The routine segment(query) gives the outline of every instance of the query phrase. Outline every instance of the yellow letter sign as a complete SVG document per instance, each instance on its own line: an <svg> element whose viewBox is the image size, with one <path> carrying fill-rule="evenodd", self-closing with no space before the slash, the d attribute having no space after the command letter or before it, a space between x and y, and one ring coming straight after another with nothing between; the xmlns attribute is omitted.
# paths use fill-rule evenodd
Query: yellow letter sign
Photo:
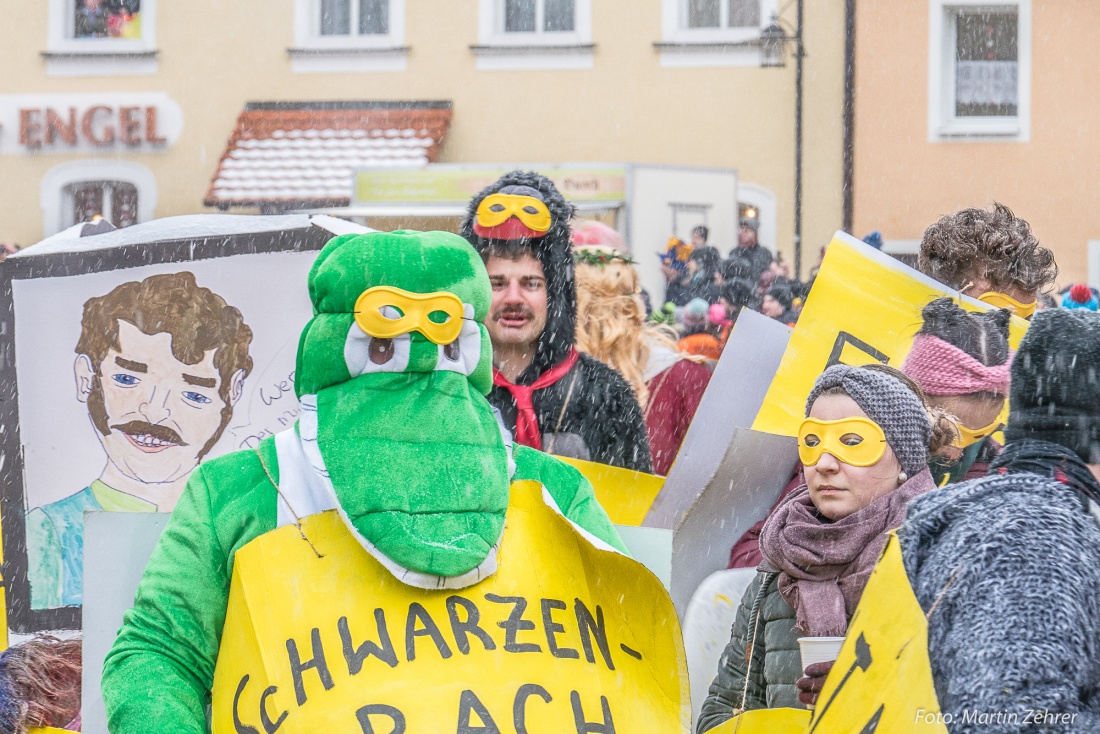
<svg viewBox="0 0 1100 734"><path fill-rule="evenodd" d="M514 482L496 574L465 589L424 591L400 583L357 543L336 511L324 512L258 537L236 553L225 629L215 672L213 706L213 734L300 734L316 732L502 734L561 734L593 732L686 733L690 719L686 664L676 613L661 583L640 564L616 552L598 548L554 509L538 482Z"/></svg>
<svg viewBox="0 0 1100 734"><path fill-rule="evenodd" d="M794 436L804 416L805 400L818 376L831 364L840 363L857 366L878 361L900 368L922 323L921 311L926 304L937 298L948 296L956 299L962 307L974 311L990 309L988 305L965 297L842 232L837 232L829 247L807 303L799 319L778 370L752 428L763 432ZM1010 345L1015 349L1027 328L1027 322L1014 316L1010 324Z"/></svg>

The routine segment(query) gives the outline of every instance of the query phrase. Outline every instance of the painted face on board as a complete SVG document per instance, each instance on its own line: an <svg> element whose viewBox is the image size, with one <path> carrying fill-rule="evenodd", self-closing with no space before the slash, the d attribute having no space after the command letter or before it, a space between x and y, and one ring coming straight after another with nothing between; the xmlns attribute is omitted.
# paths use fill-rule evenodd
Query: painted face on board
<svg viewBox="0 0 1100 734"><path fill-rule="evenodd" d="M106 418L107 434L96 431L109 461L130 478L149 484L173 482L193 471L208 448L207 443L222 429L226 402L220 395L221 377L214 363L215 350L207 351L198 363L189 365L177 360L172 353L171 335L166 332L148 335L129 322L119 320L118 349L110 349L101 364L93 366L87 356L79 354L75 366L79 400L89 403L89 411L103 410ZM239 397L244 377L243 369L233 379L230 394L232 402Z"/></svg>
<svg viewBox="0 0 1100 734"><path fill-rule="evenodd" d="M812 502L824 516L834 521L842 519L868 506L898 488L901 467L892 449L886 443L880 459L868 466L856 466L845 463L828 451L822 452L816 464L803 467ZM869 418L856 402L846 395L824 395L815 400L808 417L824 421L839 421L851 418ZM842 442L853 446L872 437L853 434L839 437Z"/></svg>

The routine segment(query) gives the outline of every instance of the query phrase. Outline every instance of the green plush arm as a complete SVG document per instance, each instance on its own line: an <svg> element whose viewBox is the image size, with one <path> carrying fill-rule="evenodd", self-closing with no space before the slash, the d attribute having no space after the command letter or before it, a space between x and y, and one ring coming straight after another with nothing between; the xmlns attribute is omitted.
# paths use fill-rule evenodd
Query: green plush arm
<svg viewBox="0 0 1100 734"><path fill-rule="evenodd" d="M591 484L577 469L545 453L517 444L514 448L513 458L516 464L515 480L532 480L541 482L566 517L591 534L629 556L627 549L607 514L596 498Z"/></svg>

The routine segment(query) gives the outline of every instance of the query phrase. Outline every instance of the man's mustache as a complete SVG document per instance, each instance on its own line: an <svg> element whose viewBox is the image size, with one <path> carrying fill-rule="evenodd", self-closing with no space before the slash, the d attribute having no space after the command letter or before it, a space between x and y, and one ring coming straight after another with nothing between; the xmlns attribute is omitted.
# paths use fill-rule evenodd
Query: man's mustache
<svg viewBox="0 0 1100 734"><path fill-rule="evenodd" d="M174 443L183 446L187 445L179 434L168 426L153 424L142 421L131 421L126 423L111 426L112 429L131 435L148 435L161 441Z"/></svg>
<svg viewBox="0 0 1100 734"><path fill-rule="evenodd" d="M533 318L534 316L533 311L526 307L506 306L492 313L492 319L498 319L503 317L518 316L528 318Z"/></svg>

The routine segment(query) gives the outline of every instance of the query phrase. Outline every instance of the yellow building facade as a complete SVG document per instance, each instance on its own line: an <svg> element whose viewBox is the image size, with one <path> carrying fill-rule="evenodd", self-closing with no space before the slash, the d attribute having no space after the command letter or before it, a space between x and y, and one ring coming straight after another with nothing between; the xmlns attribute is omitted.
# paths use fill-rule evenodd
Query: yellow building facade
<svg viewBox="0 0 1100 734"><path fill-rule="evenodd" d="M997 200L1028 221L1041 242L1055 252L1062 285L1084 280L1100 284L1100 212L1089 203L1100 194L1100 156L1095 145L1097 99L1091 92L1100 82L1100 6L1088 0L860 0L856 17L854 230L882 230L888 252L915 252L924 229L942 215L966 207L988 208Z"/></svg>
<svg viewBox="0 0 1100 734"><path fill-rule="evenodd" d="M249 104L409 102L450 109L449 125L432 150L432 162L474 164L624 162L737 170L739 203L759 213L763 244L793 258L795 72L790 45L784 50L785 68L762 68L761 32L775 21L793 36L794 7L771 0L294 0L236 2L143 0L43 0L8 7L0 33L0 238L29 245L72 224L94 209L125 223L157 217L218 211L203 204L239 118ZM805 34L803 273L815 263L817 250L842 223L842 122L845 19L843 2L807 0ZM735 244L731 241L712 241L724 253ZM229 209L240 214L262 210L253 206Z"/></svg>

